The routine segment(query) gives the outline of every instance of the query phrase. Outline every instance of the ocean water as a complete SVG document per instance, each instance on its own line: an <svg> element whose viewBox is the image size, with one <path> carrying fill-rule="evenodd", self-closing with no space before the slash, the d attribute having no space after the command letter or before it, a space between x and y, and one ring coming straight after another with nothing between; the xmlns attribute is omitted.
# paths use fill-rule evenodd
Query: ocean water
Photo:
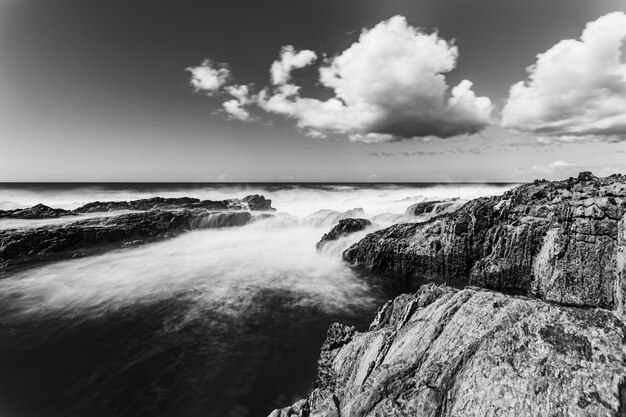
<svg viewBox="0 0 626 417"><path fill-rule="evenodd" d="M385 278L350 269L341 260L341 252L370 231L399 221L419 221L402 216L409 205L428 199L457 197L467 199L505 192L512 184L0 184L0 210L41 204L70 209L92 201L186 196L217 200L260 193L272 199L277 215L239 227L194 231L166 241L78 259L57 262L2 275L0 282L0 416L109 416L265 416L274 408L288 405L307 394L316 375L316 362L329 325L337 321L365 330L380 304L408 288L385 285ZM372 229L341 239L318 253L314 245L345 212L374 220ZM69 220L0 220L0 228L37 227Z"/></svg>

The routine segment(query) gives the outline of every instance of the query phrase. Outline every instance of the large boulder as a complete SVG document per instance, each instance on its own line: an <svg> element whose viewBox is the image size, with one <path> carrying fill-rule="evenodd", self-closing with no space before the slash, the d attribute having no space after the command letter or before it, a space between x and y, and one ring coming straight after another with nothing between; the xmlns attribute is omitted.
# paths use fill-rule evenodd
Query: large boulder
<svg viewBox="0 0 626 417"><path fill-rule="evenodd" d="M427 284L414 294L400 296L381 308L369 331L361 333L340 324L331 325L319 359L317 386L309 396L290 407L274 411L271 417L306 416L326 417L349 416L457 416L461 417L508 416L619 416L626 410L626 326L608 310L565 307L519 296L512 296L477 288L459 290Z"/></svg>
<svg viewBox="0 0 626 417"><path fill-rule="evenodd" d="M353 265L376 271L397 273L414 278L475 285L491 289L523 293L560 304L618 309L624 304L624 233L617 234L626 212L626 177L620 174L600 179L588 173L581 173L578 177L556 182L540 181L519 186L500 196L472 200L453 213L437 217L426 222L413 224L398 224L370 234L343 253L343 258Z"/></svg>

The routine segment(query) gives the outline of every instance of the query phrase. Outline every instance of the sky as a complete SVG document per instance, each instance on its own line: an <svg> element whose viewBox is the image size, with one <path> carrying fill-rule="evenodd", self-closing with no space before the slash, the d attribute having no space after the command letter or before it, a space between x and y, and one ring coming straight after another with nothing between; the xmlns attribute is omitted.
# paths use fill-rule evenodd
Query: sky
<svg viewBox="0 0 626 417"><path fill-rule="evenodd" d="M626 173L626 0L607 0L340 0L288 0L208 2L185 0L1 0L0 5L0 181L309 181L332 182L479 181L525 181L537 178L558 179L589 170L599 175Z"/></svg>

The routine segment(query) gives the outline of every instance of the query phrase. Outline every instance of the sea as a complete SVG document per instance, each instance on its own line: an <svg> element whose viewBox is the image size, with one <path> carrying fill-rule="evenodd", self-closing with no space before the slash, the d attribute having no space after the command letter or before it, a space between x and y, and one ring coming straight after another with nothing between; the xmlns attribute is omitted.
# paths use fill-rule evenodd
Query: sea
<svg viewBox="0 0 626 417"><path fill-rule="evenodd" d="M0 183L0 209L24 208L40 203L69 210L93 201L116 201L155 197L195 197L214 201L260 193L271 200L277 214L242 226L192 231L168 240L92 256L44 264L27 269L0 272L0 417L156 417L160 416L235 417L267 416L273 409L287 406L310 393L315 380L318 356L329 326L335 321L366 331L378 307L389 299L412 288L390 284L390 278L350 268L341 259L341 252L370 232L397 222L420 221L405 215L406 208L418 202L448 198L469 199L503 193L515 184L459 183L343 184L291 183ZM341 239L317 251L315 245L341 216L366 217L375 224L369 229ZM40 227L77 220L73 217L42 220L0 220L0 229Z"/></svg>

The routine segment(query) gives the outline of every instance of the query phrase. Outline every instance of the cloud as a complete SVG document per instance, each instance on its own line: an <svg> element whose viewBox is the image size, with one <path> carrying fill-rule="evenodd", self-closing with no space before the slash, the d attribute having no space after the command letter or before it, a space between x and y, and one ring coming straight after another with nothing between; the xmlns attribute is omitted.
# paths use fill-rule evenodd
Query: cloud
<svg viewBox="0 0 626 417"><path fill-rule="evenodd" d="M295 51L294 47L289 45L282 48L279 60L274 61L270 69L271 80L274 85L280 85L285 84L291 80L291 72L295 69L301 69L313 63L317 58L315 52L309 50Z"/></svg>
<svg viewBox="0 0 626 417"><path fill-rule="evenodd" d="M266 89L259 104L267 111L286 115L296 119L299 126L330 132L347 134L352 141L382 142L405 138L429 136L448 137L463 133L474 133L485 127L490 121L492 106L488 98L475 96L470 81L464 80L449 93L444 74L455 68L458 55L457 48L439 37L437 33L427 34L409 25L404 17L397 16L377 24L373 29L364 29L358 40L336 57L330 59L319 68L319 83L335 92L333 97L325 101L300 96L300 90L282 70L292 68L293 57L299 57L300 68L313 62L315 54L310 51L295 52L291 49L271 66L280 70L272 73L274 81L286 80L270 93Z"/></svg>
<svg viewBox="0 0 626 417"><path fill-rule="evenodd" d="M249 112L241 106L241 104L237 99L233 99L227 101L223 103L223 110L227 113L233 118L244 121L249 120L250 116Z"/></svg>
<svg viewBox="0 0 626 417"><path fill-rule="evenodd" d="M616 11L587 24L579 40L570 39L561 41L545 52L538 55L537 62L528 69L530 80L519 82L511 87L508 100L503 110L502 126L528 132L573 138L587 135L609 137L622 136L626 135L626 65L623 61L621 50L626 40L626 13Z"/></svg>
<svg viewBox="0 0 626 417"><path fill-rule="evenodd" d="M409 25L403 16L395 16L369 29L364 29L356 42L335 57L325 59L318 65L319 85L329 90L333 95L327 100L301 96L301 87L292 80L292 71L312 65L318 60L318 54L309 50L297 50L291 46L282 47L279 59L272 64L270 70L271 85L264 88L255 96L246 92L245 99L239 99L227 88L220 91L238 101L228 104L232 117L246 106L256 105L266 112L283 115L293 119L309 136L320 137L330 134L344 134L354 141L379 143L416 137L436 136L445 138L461 134L478 132L491 122L492 104L488 98L475 96L470 81L464 80L450 90L444 75L456 67L458 48L435 33L426 33ZM197 89L213 93L221 87L216 82L200 83L201 76L213 76L210 81L214 81L215 69L208 60L200 67L192 68L192 84Z"/></svg>
<svg viewBox="0 0 626 417"><path fill-rule="evenodd" d="M196 92L204 91L210 95L216 94L231 78L231 74L227 65L222 63L215 63L210 60L204 60L202 64L196 67L190 67L185 69L191 73L191 78L190 83Z"/></svg>

